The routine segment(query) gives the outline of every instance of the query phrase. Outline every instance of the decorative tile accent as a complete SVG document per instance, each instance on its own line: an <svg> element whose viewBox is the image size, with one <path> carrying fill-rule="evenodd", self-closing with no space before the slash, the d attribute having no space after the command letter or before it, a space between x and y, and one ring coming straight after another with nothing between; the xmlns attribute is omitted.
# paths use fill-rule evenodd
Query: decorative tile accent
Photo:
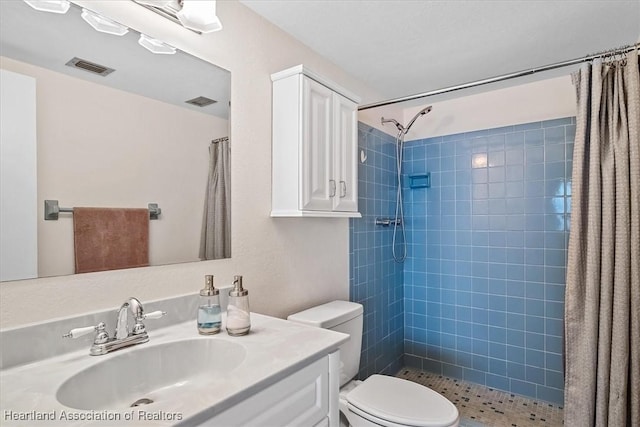
<svg viewBox="0 0 640 427"><path fill-rule="evenodd" d="M460 414L460 427L522 427L563 426L563 410L562 406L534 400L513 394L446 376L426 372L411 368L404 368L395 376L424 385L448 398L457 407Z"/></svg>

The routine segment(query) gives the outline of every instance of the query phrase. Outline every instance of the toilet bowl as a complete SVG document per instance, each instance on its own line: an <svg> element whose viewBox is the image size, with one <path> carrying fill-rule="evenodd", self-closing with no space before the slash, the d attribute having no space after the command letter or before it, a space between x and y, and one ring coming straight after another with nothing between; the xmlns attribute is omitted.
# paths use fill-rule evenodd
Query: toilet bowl
<svg viewBox="0 0 640 427"><path fill-rule="evenodd" d="M363 381L352 380L358 372L361 347L363 320L363 309L361 304L343 301L334 301L289 316L288 320L312 326L325 328L349 334L351 339L340 347L340 357L341 361L339 406L341 415L341 426L362 427L456 427L459 422L459 414L456 406L443 396L425 386L406 380L390 376L374 374Z"/></svg>
<svg viewBox="0 0 640 427"><path fill-rule="evenodd" d="M394 377L376 374L371 376L345 394L341 393L340 408L352 427L376 426L397 427L444 427L457 426L459 418L457 408L443 396L429 388L413 382Z"/></svg>

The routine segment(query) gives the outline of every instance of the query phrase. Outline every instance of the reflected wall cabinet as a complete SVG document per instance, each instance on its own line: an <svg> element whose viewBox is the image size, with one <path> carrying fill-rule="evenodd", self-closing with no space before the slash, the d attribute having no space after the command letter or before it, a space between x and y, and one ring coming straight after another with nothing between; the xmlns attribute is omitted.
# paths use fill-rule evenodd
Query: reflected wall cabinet
<svg viewBox="0 0 640 427"><path fill-rule="evenodd" d="M357 146L357 105L360 100L355 95L300 65L272 75L273 90L272 181L272 217L361 217L358 211Z"/></svg>

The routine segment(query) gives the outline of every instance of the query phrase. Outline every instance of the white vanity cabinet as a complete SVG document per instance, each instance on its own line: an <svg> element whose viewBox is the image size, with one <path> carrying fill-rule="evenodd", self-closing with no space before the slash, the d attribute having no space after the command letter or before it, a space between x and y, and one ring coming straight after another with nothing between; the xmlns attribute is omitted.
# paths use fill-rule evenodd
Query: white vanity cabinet
<svg viewBox="0 0 640 427"><path fill-rule="evenodd" d="M300 65L272 75L273 87L272 208L271 217L298 217L305 216L328 217L360 217L357 205L357 104L360 98Z"/></svg>
<svg viewBox="0 0 640 427"><path fill-rule="evenodd" d="M337 407L339 386L336 382L339 372L331 372L331 367L338 365L332 362L333 357L339 360L338 351L311 363L272 385L247 398L240 403L224 411L199 425L204 426L217 427L221 426L272 427L298 426L303 427L326 426L339 426L339 412Z"/></svg>
<svg viewBox="0 0 640 427"><path fill-rule="evenodd" d="M173 309L179 322L155 329L149 323L150 342L96 357L87 355L91 340L77 341L79 350L64 353L65 345L58 337L73 327L112 316L111 310L72 317L0 332L0 406L3 412L2 427L20 427L32 424L17 414L52 414L65 427L101 427L105 425L173 427L213 426L218 427L339 427L340 346L350 339L348 335L326 329L311 327L251 312L251 333L239 339L224 333L206 337L199 335L189 314L197 300L194 294L153 303L152 308ZM48 344L41 353L28 345L33 337ZM131 408L130 404L142 398L152 399L152 404ZM105 413L109 418L94 416ZM222 313L224 326L227 313Z"/></svg>

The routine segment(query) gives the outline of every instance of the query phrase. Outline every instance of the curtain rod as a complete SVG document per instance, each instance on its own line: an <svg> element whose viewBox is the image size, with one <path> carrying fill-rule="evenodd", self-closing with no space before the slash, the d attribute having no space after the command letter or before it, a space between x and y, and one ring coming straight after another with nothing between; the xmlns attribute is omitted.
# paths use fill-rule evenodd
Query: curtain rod
<svg viewBox="0 0 640 427"><path fill-rule="evenodd" d="M211 143L216 144L220 142L228 141L229 139L229 137L220 137L222 138L218 138L211 141Z"/></svg>
<svg viewBox="0 0 640 427"><path fill-rule="evenodd" d="M393 99L364 105L358 108L359 111L408 101L460 90L492 83L502 81L534 74L539 72L551 70L590 61L597 58L608 56L612 56L629 52L640 47L640 43L626 46L576 59L569 60L531 69L519 71L494 77L435 90Z"/></svg>

